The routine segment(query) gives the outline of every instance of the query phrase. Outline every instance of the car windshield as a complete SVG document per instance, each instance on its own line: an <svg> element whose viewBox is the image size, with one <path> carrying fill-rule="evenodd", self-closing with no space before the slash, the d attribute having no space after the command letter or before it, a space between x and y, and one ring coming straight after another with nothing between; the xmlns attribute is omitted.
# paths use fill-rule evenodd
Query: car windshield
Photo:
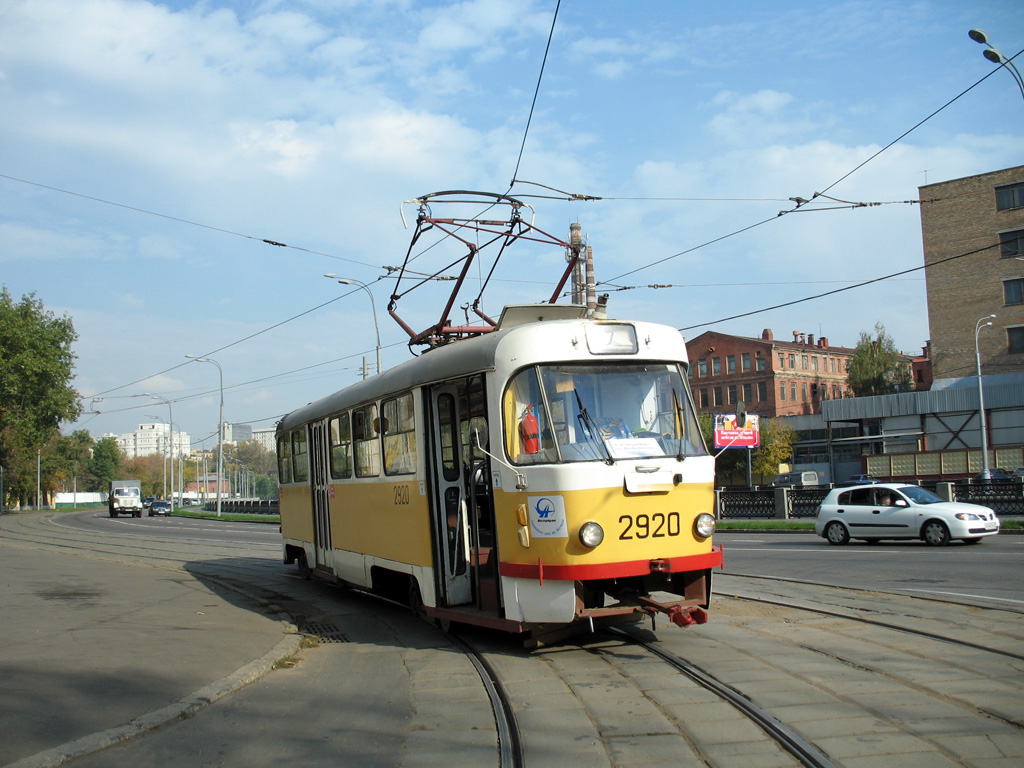
<svg viewBox="0 0 1024 768"><path fill-rule="evenodd" d="M617 459L703 455L707 453L685 381L678 365L662 363L608 363L595 364L559 364L536 366L522 370L511 381L503 399L506 446L510 459L516 464L596 461L613 462Z"/></svg>
<svg viewBox="0 0 1024 768"><path fill-rule="evenodd" d="M917 486L907 486L897 489L903 494L916 504L920 504L924 505L944 502L942 498L927 490Z"/></svg>

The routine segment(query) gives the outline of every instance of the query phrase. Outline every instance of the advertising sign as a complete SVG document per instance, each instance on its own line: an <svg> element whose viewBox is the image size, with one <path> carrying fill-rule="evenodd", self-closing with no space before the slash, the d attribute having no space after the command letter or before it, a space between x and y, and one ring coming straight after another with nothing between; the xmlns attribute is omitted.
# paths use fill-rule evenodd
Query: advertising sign
<svg viewBox="0 0 1024 768"><path fill-rule="evenodd" d="M745 424L741 428L736 414L714 414L714 448L758 448L760 444L759 417L754 414L745 414Z"/></svg>

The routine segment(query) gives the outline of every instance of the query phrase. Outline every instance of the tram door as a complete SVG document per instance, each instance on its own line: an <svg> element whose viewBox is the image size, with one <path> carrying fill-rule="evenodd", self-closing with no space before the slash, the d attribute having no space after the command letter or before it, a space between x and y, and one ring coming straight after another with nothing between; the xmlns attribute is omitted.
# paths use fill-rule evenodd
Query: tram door
<svg viewBox="0 0 1024 768"><path fill-rule="evenodd" d="M468 502L465 495L466 482L461 443L458 390L453 386L434 387L431 393L433 454L435 458L433 465L435 493L434 503L435 525L441 545L438 555L443 562L438 570L443 576L443 589L448 605L460 605L472 602L472 587L470 567Z"/></svg>
<svg viewBox="0 0 1024 768"><path fill-rule="evenodd" d="M327 443L327 422L317 422L310 425L310 448L309 452L310 468L311 497L314 523L314 542L316 554L315 567L329 571L333 570L330 564L331 537L329 499L330 487L327 459L328 454Z"/></svg>

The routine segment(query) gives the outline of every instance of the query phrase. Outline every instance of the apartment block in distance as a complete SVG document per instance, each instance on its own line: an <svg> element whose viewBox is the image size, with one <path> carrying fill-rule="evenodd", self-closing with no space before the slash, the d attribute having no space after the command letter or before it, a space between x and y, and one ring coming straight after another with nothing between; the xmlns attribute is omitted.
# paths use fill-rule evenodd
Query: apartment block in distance
<svg viewBox="0 0 1024 768"><path fill-rule="evenodd" d="M690 362L689 380L699 412L715 413L732 412L742 400L748 412L768 417L820 414L822 401L853 396L847 382L848 362L854 351L850 348L830 346L828 338L794 331L792 341L775 339L771 329L765 329L759 338L737 336L709 331L685 342Z"/></svg>
<svg viewBox="0 0 1024 768"><path fill-rule="evenodd" d="M993 313L992 327L981 327L976 339L985 376L1024 371L1024 165L1006 169L919 187L933 375L935 379L961 378L976 375L975 333L979 321L987 321Z"/></svg>

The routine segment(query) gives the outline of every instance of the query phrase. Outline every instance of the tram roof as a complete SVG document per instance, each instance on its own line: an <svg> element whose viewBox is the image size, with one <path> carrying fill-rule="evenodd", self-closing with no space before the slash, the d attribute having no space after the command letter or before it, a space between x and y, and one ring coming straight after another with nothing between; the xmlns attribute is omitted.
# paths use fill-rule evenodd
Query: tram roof
<svg viewBox="0 0 1024 768"><path fill-rule="evenodd" d="M294 410L282 419L281 426L288 428L324 417L350 407L409 389L471 374L495 370L499 347L511 336L527 350L540 341L550 339L557 328L581 328L588 324L601 323L626 323L636 327L661 328L678 338L678 345L685 360L685 343L676 329L642 321L622 320L596 320L588 318L525 320L521 311L507 317L505 313L494 331L429 350L384 372L354 384ZM588 353L580 352L577 359L593 359ZM532 356L524 354L522 364L530 364ZM611 356L607 360L620 359L624 356Z"/></svg>

